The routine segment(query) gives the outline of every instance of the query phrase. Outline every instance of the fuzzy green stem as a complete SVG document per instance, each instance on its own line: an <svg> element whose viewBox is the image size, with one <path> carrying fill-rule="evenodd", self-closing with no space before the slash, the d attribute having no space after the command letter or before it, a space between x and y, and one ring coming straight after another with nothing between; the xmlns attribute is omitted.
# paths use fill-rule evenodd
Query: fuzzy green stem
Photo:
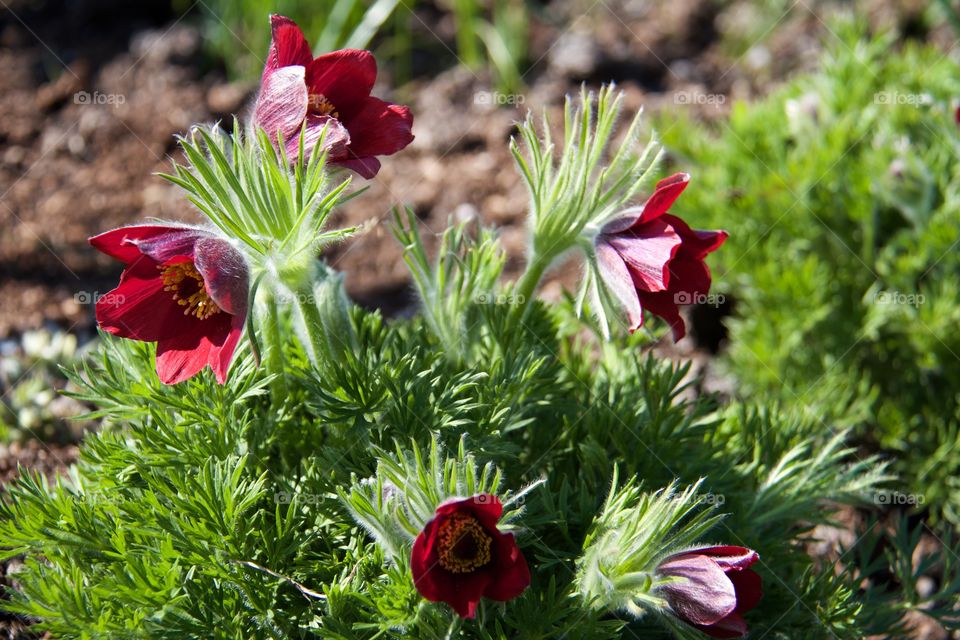
<svg viewBox="0 0 960 640"><path fill-rule="evenodd" d="M332 364L334 360L326 334L322 318L315 301L312 283L308 281L296 290L297 306L302 316L304 326L315 362L320 366Z"/></svg>
<svg viewBox="0 0 960 640"><path fill-rule="evenodd" d="M537 288L545 272L549 265L550 260L534 254L531 258L524 273L518 283L514 294L518 304L517 308L520 314L517 319L522 321L526 317Z"/></svg>
<svg viewBox="0 0 960 640"><path fill-rule="evenodd" d="M279 313L276 299L270 292L264 296L264 302L267 312L263 326L263 335L266 348L265 366L268 373L275 376L271 383L271 394L275 404L282 403L286 395L286 385L283 352L283 339Z"/></svg>

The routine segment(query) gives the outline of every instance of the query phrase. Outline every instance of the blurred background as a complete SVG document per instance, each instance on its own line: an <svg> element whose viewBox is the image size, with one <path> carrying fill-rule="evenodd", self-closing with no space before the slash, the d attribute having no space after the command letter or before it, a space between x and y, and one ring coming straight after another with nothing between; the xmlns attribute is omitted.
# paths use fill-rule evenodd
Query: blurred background
<svg viewBox="0 0 960 640"><path fill-rule="evenodd" d="M64 420L84 408L56 391L65 385L57 367L81 361L95 333L93 301L114 286L120 268L85 242L94 233L147 218L198 219L175 189L154 175L179 157L176 138L194 124L244 116L254 96L270 36L267 14L277 12L296 19L319 52L346 47L371 48L381 69L374 95L412 107L416 141L384 164L366 194L342 207L337 224L379 221L367 234L328 252L327 259L346 275L348 292L360 304L392 314L409 312L413 299L399 250L385 224L394 205L409 204L428 230L441 231L448 219L475 218L498 227L514 275L522 262L526 198L507 146L515 124L529 109L559 114L565 94L613 80L626 92L628 110L644 107L669 152L664 172L683 169L695 176L678 209L695 228L727 228L732 240L710 259L720 303L692 309L693 336L663 353L695 359L705 392L760 398L823 421L825 430L854 426L862 449L896 459L903 483L895 509L929 525L933 543L960 523L960 261L955 257L960 221L960 177L956 109L960 92L960 11L948 0L280 0L0 0L0 442L0 482L16 473L18 463L50 472L74 461L75 443L89 423ZM560 265L543 294L554 299L576 284L577 265ZM926 637L946 637L942 629L930 628Z"/></svg>

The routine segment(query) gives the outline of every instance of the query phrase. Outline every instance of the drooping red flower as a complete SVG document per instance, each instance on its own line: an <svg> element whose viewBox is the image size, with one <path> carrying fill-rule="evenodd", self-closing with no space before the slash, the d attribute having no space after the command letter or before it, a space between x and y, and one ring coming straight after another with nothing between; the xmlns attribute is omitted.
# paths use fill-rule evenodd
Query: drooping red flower
<svg viewBox="0 0 960 640"><path fill-rule="evenodd" d="M595 240L595 248L600 274L604 283L625 309L631 333L642 326L644 308L665 320L671 326L674 342L682 339L686 333L685 323L679 313L679 306L693 304L710 290L711 274L704 260L707 255L721 246L729 235L724 231L701 231L691 229L681 218L667 213L670 207L687 185L690 178L688 174L679 173L660 181L644 205L624 210L620 216L604 225Z"/></svg>
<svg viewBox="0 0 960 640"><path fill-rule="evenodd" d="M530 573L525 559L515 542L513 534L500 532L496 527L504 509L498 498L489 494L480 494L470 498L449 500L438 507L433 518L428 522L416 539L412 550L411 567L416 589L427 599L434 602L446 602L463 618L473 618L477 604L482 597L500 601L507 601L520 595L530 585Z"/></svg>
<svg viewBox="0 0 960 640"><path fill-rule="evenodd" d="M242 255L225 240L205 231L188 227L145 225L119 228L91 238L90 243L100 251L125 263L126 267L116 288L96 302L96 315L99 326L111 334L136 340L157 343L156 367L159 378L164 384L175 384L189 378L210 364L219 383L224 384L231 360L246 320L249 283L248 268Z"/></svg>
<svg viewBox="0 0 960 640"><path fill-rule="evenodd" d="M760 576L749 567L759 559L757 552L744 547L734 546L713 546L687 551L671 556L659 565L657 572L658 576L681 578L659 588L677 617L712 637L721 638L733 638L745 636L748 629L742 614L754 608L762 597L762 582Z"/></svg>
<svg viewBox="0 0 960 640"><path fill-rule="evenodd" d="M306 123L305 150L308 154L319 140L325 128L329 162L349 168L365 178L373 178L380 169L379 155L390 155L406 147L413 139L412 129L413 117L408 107L394 104L370 96L377 74L376 60L369 51L350 49L335 51L315 58L300 28L288 17L271 15L272 39L254 112L254 122L272 137L280 135L285 143L287 158L296 158L301 128Z"/></svg>

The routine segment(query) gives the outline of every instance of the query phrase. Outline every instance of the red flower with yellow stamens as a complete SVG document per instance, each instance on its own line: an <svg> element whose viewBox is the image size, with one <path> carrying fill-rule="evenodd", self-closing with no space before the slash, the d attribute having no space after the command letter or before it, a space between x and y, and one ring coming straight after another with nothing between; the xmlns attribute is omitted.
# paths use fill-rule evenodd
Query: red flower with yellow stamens
<svg viewBox="0 0 960 640"><path fill-rule="evenodd" d="M470 498L450 500L442 504L436 509L434 517L426 524L414 543L411 559L411 568L416 588L427 599L434 602L446 602L463 618L473 618L477 604L482 597L500 601L510 600L520 595L530 585L530 573L525 559L517 546L513 534L500 532L497 525L504 509L497 497L489 494L481 494Z"/></svg>
<svg viewBox="0 0 960 640"><path fill-rule="evenodd" d="M328 162L346 167L369 179L376 175L380 167L377 155L390 155L406 147L413 139L412 129L413 117L408 107L386 102L370 95L377 75L376 60L369 51L352 49L339 50L315 58L300 28L288 18L274 14L271 18L272 39L254 112L254 123L265 130L275 141L282 136L287 157L292 160L297 157L301 128L305 126L304 152L309 154L324 132Z"/></svg>
<svg viewBox="0 0 960 640"><path fill-rule="evenodd" d="M164 384L175 384L193 376L209 364L222 385L246 320L249 283L248 268L242 255L225 240L205 231L187 227L143 225L118 228L91 238L90 243L100 251L125 263L119 286L96 302L97 323L104 331L121 337L157 343L156 367L159 378Z"/></svg>

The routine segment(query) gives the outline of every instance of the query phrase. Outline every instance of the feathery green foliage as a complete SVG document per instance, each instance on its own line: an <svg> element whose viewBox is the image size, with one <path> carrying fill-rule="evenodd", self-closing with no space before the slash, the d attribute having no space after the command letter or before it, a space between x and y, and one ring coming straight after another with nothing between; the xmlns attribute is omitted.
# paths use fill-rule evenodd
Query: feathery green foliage
<svg viewBox="0 0 960 640"><path fill-rule="evenodd" d="M735 104L729 119L712 130L686 121L662 122L666 144L695 178L681 209L695 211L708 225L726 228L731 236L715 263L716 283L735 303L728 359L743 396L767 395L817 421L825 434L842 427L855 427L858 445L890 455L902 480L897 492L956 525L960 520L957 477L960 473L960 406L956 392L960 379L960 347L955 326L960 314L956 230L960 223L959 135L953 111L960 88L960 65L938 50L907 43L894 53L889 35L867 40L858 25L842 22L832 26L840 38L822 58L821 71L798 78L755 105Z"/></svg>

